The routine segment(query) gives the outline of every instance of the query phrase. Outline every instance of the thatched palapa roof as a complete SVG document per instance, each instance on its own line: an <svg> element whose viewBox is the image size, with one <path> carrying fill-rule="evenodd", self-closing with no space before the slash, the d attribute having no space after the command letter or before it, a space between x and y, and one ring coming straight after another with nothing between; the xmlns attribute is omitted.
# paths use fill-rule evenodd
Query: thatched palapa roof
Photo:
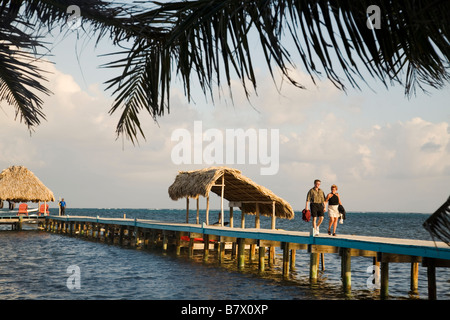
<svg viewBox="0 0 450 320"><path fill-rule="evenodd" d="M15 202L24 202L55 201L53 193L29 170L23 166L12 166L0 172L0 199Z"/></svg>
<svg viewBox="0 0 450 320"><path fill-rule="evenodd" d="M242 175L240 170L224 167L212 167L199 170L189 171L180 171L176 177L174 183L168 188L169 195L172 200L177 200L185 197L196 198L199 196L208 197L211 191L221 196L221 178L223 174L225 183L224 192L224 199L231 201L242 202L241 210L247 214L256 214L256 202L258 202L260 215L272 216L273 207L271 202L275 201L275 217L291 219L294 217L294 212L290 204L266 188L257 184L248 178Z"/></svg>

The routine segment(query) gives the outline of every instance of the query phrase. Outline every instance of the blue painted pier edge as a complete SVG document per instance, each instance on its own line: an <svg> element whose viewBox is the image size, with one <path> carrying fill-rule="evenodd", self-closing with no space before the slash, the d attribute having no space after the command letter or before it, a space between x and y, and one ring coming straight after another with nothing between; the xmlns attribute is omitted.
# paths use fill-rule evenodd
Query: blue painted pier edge
<svg viewBox="0 0 450 320"><path fill-rule="evenodd" d="M224 227L202 224L172 223L153 220L80 216L46 216L42 227L47 231L98 239L106 242L122 244L126 242L132 246L147 248L159 247L166 251L170 246L179 254L182 247L188 249L190 257L196 249L201 249L206 260L211 249L216 250L219 259L223 259L226 243L231 251L232 257L235 257L239 268L243 268L245 261L245 251L249 251L250 259L254 258L257 249L259 254L259 269L264 270L266 251L269 255L267 260L270 265L274 258L274 247L280 247L283 251L283 275L288 276L290 267L295 263L295 250L306 250L310 255L310 283L316 283L320 259L324 253L336 253L341 257L341 273L344 293L351 293L351 256L365 256L373 258L374 271L379 272L379 277L380 299L389 298L389 263L411 263L411 293L418 290L418 263L427 268L428 284L428 298L432 300L436 299L436 267L450 267L450 245L440 242L406 239L360 236L349 235L327 236L312 236L308 233L275 229L239 228ZM206 247L204 243L211 243Z"/></svg>

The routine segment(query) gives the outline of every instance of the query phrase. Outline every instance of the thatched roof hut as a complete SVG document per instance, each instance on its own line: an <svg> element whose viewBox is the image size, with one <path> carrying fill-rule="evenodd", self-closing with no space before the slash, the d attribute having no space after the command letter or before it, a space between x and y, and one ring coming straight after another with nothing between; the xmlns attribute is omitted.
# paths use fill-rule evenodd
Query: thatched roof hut
<svg viewBox="0 0 450 320"><path fill-rule="evenodd" d="M257 184L250 179L242 175L240 170L224 167L212 167L199 170L189 171L181 171L176 177L174 183L168 188L169 195L172 200L177 200L181 198L198 198L198 196L209 197L210 191L231 202L237 203L243 214L252 214L291 219L294 217L294 212L290 204L266 188Z"/></svg>
<svg viewBox="0 0 450 320"><path fill-rule="evenodd" d="M12 202L37 202L41 201L44 202L55 201L53 193L29 170L23 166L12 166L0 172L0 199Z"/></svg>

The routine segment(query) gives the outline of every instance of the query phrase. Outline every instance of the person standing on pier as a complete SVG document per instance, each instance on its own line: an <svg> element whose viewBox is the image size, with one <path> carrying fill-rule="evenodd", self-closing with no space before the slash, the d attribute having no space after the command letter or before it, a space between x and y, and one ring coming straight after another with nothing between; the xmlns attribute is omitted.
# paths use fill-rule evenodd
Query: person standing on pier
<svg viewBox="0 0 450 320"><path fill-rule="evenodd" d="M340 218L340 213L338 209L339 205L342 205L340 197L338 193L337 192L337 186L333 184L331 187L331 191L327 196L325 202L328 202L329 225L328 230L328 234L331 235L331 229L333 226L333 236L336 236L336 229L339 216Z"/></svg>
<svg viewBox="0 0 450 320"><path fill-rule="evenodd" d="M63 199L59 202L60 209L60 213L63 217L65 215L66 201L65 203L64 198L61 198Z"/></svg>
<svg viewBox="0 0 450 320"><path fill-rule="evenodd" d="M308 203L310 206L310 211L313 218L312 225L313 223L313 236L319 235L319 227L323 221L325 209L325 195L323 191L319 188L321 183L317 178L314 182L314 187L309 190L307 194L305 209L308 210Z"/></svg>

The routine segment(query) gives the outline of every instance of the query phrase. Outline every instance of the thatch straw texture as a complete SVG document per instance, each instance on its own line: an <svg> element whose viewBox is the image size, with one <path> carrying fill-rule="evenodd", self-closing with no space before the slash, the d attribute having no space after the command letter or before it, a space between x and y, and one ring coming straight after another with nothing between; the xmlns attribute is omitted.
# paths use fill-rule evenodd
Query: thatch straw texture
<svg viewBox="0 0 450 320"><path fill-rule="evenodd" d="M248 178L242 175L240 170L224 167L212 167L199 170L189 171L180 171L176 177L174 183L168 188L169 195L172 200L176 200L186 197L195 198L199 196L208 197L211 191L221 196L221 178L224 174L225 187L224 188L224 199L231 201L249 201L254 203L242 203L241 210L247 214L256 214L256 202L259 202L259 209L261 215L272 216L272 201L275 201L275 217L291 219L294 217L294 212L290 204L266 188L257 184ZM261 202L270 202L268 203L260 203Z"/></svg>
<svg viewBox="0 0 450 320"><path fill-rule="evenodd" d="M12 166L0 172L0 199L15 202L24 202L55 201L53 193L29 170L23 166Z"/></svg>

